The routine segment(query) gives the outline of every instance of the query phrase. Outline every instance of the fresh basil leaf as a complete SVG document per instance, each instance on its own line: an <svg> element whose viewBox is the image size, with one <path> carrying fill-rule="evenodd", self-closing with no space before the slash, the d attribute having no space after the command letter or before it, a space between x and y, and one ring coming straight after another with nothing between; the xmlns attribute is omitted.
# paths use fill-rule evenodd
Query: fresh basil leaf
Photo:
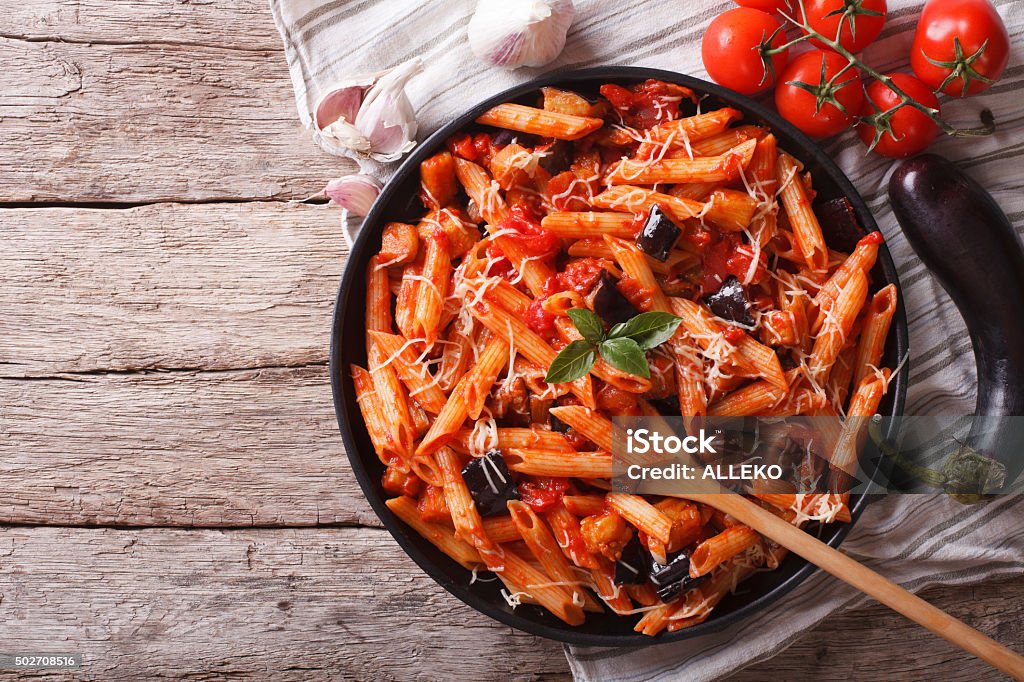
<svg viewBox="0 0 1024 682"><path fill-rule="evenodd" d="M667 313L659 312L647 312L637 315L626 322L613 327L608 335L608 339L630 339L636 342L641 349L650 350L668 340L673 334L681 322L681 318Z"/></svg>
<svg viewBox="0 0 1024 682"><path fill-rule="evenodd" d="M549 368L545 377L545 382L551 384L569 382L584 376L590 369L596 360L596 354L594 345L584 340L577 340L568 344L556 357Z"/></svg>
<svg viewBox="0 0 1024 682"><path fill-rule="evenodd" d="M592 344L599 344L604 338L604 328L601 319L593 312L588 309L582 308L574 308L566 311L567 314L573 322L576 328L586 341Z"/></svg>
<svg viewBox="0 0 1024 682"><path fill-rule="evenodd" d="M644 352L635 340L629 338L608 339L599 345L600 356L614 367L624 372L645 378L650 378L649 366Z"/></svg>

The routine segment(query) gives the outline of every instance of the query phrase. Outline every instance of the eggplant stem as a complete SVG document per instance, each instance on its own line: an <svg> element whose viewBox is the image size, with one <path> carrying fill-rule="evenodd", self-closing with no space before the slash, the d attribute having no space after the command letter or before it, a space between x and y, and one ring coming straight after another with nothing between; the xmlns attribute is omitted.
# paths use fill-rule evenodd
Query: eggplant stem
<svg viewBox="0 0 1024 682"><path fill-rule="evenodd" d="M931 488L942 489L947 481L944 474L913 463L882 434L880 425L881 419L876 417L869 422L868 429L869 436L884 457L889 459L902 470Z"/></svg>

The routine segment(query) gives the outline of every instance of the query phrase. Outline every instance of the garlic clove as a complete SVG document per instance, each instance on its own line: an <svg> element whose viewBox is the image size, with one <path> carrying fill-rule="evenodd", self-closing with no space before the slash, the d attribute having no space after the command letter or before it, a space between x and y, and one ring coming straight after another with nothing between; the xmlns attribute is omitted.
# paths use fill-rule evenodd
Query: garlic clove
<svg viewBox="0 0 1024 682"><path fill-rule="evenodd" d="M417 57L401 64L380 78L366 94L355 120L355 127L370 141L370 157L382 162L393 161L415 146L417 124L414 110L405 91L406 82L423 70L422 61Z"/></svg>
<svg viewBox="0 0 1024 682"><path fill-rule="evenodd" d="M576 13L571 0L480 0L468 27L470 45L475 55L488 64L505 68L516 68L520 66L542 67L557 58L564 48L567 33Z"/></svg>
<svg viewBox="0 0 1024 682"><path fill-rule="evenodd" d="M323 138L334 146L368 155L372 150L372 143L355 125L344 119L338 119L320 131Z"/></svg>
<svg viewBox="0 0 1024 682"><path fill-rule="evenodd" d="M374 202L382 190L382 183L374 177L363 174L354 174L331 180L323 190L326 196L353 215L364 216L368 214Z"/></svg>
<svg viewBox="0 0 1024 682"><path fill-rule="evenodd" d="M314 110L314 124L318 130L322 130L339 120L354 121L364 96L373 80L370 80L363 85L353 84L337 87L326 92L318 101Z"/></svg>

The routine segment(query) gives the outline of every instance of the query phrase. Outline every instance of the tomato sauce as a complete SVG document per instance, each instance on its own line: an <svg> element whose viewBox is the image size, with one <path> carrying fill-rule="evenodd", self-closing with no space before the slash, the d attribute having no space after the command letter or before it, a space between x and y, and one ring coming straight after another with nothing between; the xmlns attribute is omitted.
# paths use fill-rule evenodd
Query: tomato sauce
<svg viewBox="0 0 1024 682"><path fill-rule="evenodd" d="M557 330L555 326L555 316L545 310L543 306L547 297L531 301L524 315L526 324L529 328L543 337L550 338L557 335Z"/></svg>
<svg viewBox="0 0 1024 682"><path fill-rule="evenodd" d="M596 258L589 257L572 260L565 266L564 270L556 275L557 280L563 290L570 289L583 296L588 295L599 280L602 272L605 268L605 261Z"/></svg>
<svg viewBox="0 0 1024 682"><path fill-rule="evenodd" d="M620 292L633 306L642 311L650 311L653 303L654 290L643 286L639 281L631 277L624 272L622 277L619 281L617 287Z"/></svg>
<svg viewBox="0 0 1024 682"><path fill-rule="evenodd" d="M642 412L634 394L623 391L609 384L603 384L596 393L595 399L599 408L605 410L611 414L619 416L641 416Z"/></svg>
<svg viewBox="0 0 1024 682"><path fill-rule="evenodd" d="M767 276L767 255L762 251L759 255L758 262L754 268L753 274L748 283L747 278L754 260L752 247L744 243L738 234L722 235L707 248L704 255L704 274L702 289L704 295L716 292L730 275L734 275L744 283L753 284L762 282Z"/></svg>
<svg viewBox="0 0 1024 682"><path fill-rule="evenodd" d="M565 171L551 178L547 186L547 190L555 208L560 211L586 211L590 208L587 184L579 179L573 171Z"/></svg>
<svg viewBox="0 0 1024 682"><path fill-rule="evenodd" d="M687 88L673 84L657 81L652 79L628 89L614 84L603 85L600 89L601 94L613 105L627 125L641 129L645 129L679 118L681 102L687 99L696 102L693 92Z"/></svg>
<svg viewBox="0 0 1024 682"><path fill-rule="evenodd" d="M723 332L723 336L731 345L736 345L742 342L746 335L745 331L736 327L729 327Z"/></svg>
<svg viewBox="0 0 1024 682"><path fill-rule="evenodd" d="M529 506L536 512L540 513L548 511L560 502L569 489L569 482L568 478L536 476L527 476L517 484L521 500Z"/></svg>
<svg viewBox="0 0 1024 682"><path fill-rule="evenodd" d="M478 157L478 153L473 143L473 138L467 133L459 133L448 140L447 142L450 152L454 155L470 161L475 161Z"/></svg>
<svg viewBox="0 0 1024 682"><path fill-rule="evenodd" d="M518 244L528 257L551 258L561 250L561 242L557 236L542 227L534 218L528 206L521 204L516 204L510 207L510 216L501 221L498 226L499 230L510 230L516 234L505 235L506 238Z"/></svg>
<svg viewBox="0 0 1024 682"><path fill-rule="evenodd" d="M740 179L742 171L742 159L740 155L735 153L730 153L723 156L721 161L718 165L717 170L721 171L725 177L724 183L730 183Z"/></svg>
<svg viewBox="0 0 1024 682"><path fill-rule="evenodd" d="M868 234L861 239L859 243L868 244L881 245L884 241L884 237L881 232L877 230Z"/></svg>

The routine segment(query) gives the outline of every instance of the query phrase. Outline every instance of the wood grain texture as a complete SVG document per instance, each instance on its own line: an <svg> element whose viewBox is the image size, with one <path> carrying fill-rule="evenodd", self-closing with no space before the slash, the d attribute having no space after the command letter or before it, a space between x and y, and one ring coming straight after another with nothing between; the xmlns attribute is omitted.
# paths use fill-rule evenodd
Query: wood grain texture
<svg viewBox="0 0 1024 682"><path fill-rule="evenodd" d="M213 680L267 676L284 680L335 678L389 680L566 680L568 668L559 646L497 625L444 592L408 559L384 530L350 528L210 531L31 528L0 528L0 639L8 651L84 652L88 664L72 677L85 680L127 680L160 677ZM877 604L836 615L774 659L748 668L730 679L753 682L768 679L864 680L924 678L963 681L994 678L987 667L964 656ZM929 589L922 595L1002 641L1021 641L1024 628L1015 611L1024 594L1024 580L1016 579L964 587ZM66 673L40 673L41 679L67 679ZM0 681L16 677L0 671Z"/></svg>
<svg viewBox="0 0 1024 682"><path fill-rule="evenodd" d="M558 645L514 632L467 608L436 585L378 528L187 530L191 526L378 525L348 468L334 421L325 366L330 310L344 253L334 209L282 205L279 200L305 197L354 166L317 150L298 122L281 44L264 0L37 0L6 5L0 17L0 202L58 202L70 208L0 209L4 243L0 253L0 522L49 526L0 527L0 650L85 651L89 664L71 678L88 680L183 679L568 680L568 668ZM990 679L990 670L876 605L835 616L778 656L741 672L733 679ZM923 595L1003 642L1020 642L1024 580L928 590ZM90 210L92 203L158 204L125 210ZM69 679L67 673L33 673L34 678Z"/></svg>
<svg viewBox="0 0 1024 682"><path fill-rule="evenodd" d="M241 50L282 50L282 41L270 18L267 1L261 0L131 0L130 4L105 0L35 0L24 3L8 3L0 17L0 36L37 41L56 41L111 45L141 44L202 45Z"/></svg>
<svg viewBox="0 0 1024 682"><path fill-rule="evenodd" d="M353 163L318 151L295 115L294 97L282 52L229 50L199 45L95 45L0 38L0 65L4 87L0 89L0 148L0 202L126 202L246 200L303 198L319 191L328 179L355 169Z"/></svg>
<svg viewBox="0 0 1024 682"><path fill-rule="evenodd" d="M350 471L336 426L326 366L300 368L271 368L209 372L161 372L99 375L69 375L63 379L1 380L0 437L4 470L0 508L0 523L34 523L52 525L96 525L232 527L337 524L379 525Z"/></svg>
<svg viewBox="0 0 1024 682"><path fill-rule="evenodd" d="M257 679L289 680L336 679L381 680L567 680L565 660L558 645L498 626L440 589L407 558L385 531L369 529L215 531L0 528L0 639L4 651L75 651L83 653L87 664L73 678L87 680L133 680L163 678L194 680ZM62 673L35 673L36 679L69 679ZM16 679L13 673L0 671L0 680Z"/></svg>
<svg viewBox="0 0 1024 682"><path fill-rule="evenodd" d="M880 680L942 680L946 682L975 682L979 680L1009 680L989 666L957 649L881 605L873 602L858 608L831 616L817 628L808 632L782 653L769 660L755 665L727 678L731 682L763 682L767 680L850 680L873 682ZM965 586L936 586L919 592L921 597L1001 642L1020 650L1024 639L1024 622L1019 615L1024 597L1024 578L992 580Z"/></svg>
<svg viewBox="0 0 1024 682"><path fill-rule="evenodd" d="M273 203L237 204L160 204L124 210L47 209L3 209L4 248L0 250L2 334L0 338L0 377L39 377L65 372L123 371L185 368L222 369L326 363L331 314L346 251L339 223L341 212L337 207Z"/></svg>

